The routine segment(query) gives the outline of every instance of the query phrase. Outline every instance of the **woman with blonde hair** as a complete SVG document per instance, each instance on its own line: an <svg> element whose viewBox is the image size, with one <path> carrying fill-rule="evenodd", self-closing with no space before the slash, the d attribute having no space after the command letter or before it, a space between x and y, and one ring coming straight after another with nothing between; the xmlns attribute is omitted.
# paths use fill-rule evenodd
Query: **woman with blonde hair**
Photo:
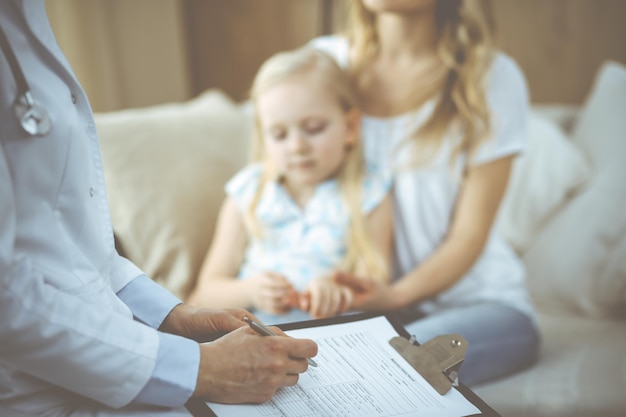
<svg viewBox="0 0 626 417"><path fill-rule="evenodd" d="M461 382L475 384L514 372L531 364L537 355L539 337L536 317L527 292L523 265L492 226L507 183L513 158L524 149L528 109L527 89L522 73L512 59L494 49L480 4L469 0L350 0L350 24L346 35L321 37L312 41L311 45L330 54L353 75L360 97L363 112L362 133L366 158L392 170L394 178L393 198L395 230L394 280L390 286L355 274L339 273L335 280L353 290L352 309L398 311L409 331L423 342L439 334L460 333L469 341L469 349L460 372Z"/></svg>
<svg viewBox="0 0 626 417"><path fill-rule="evenodd" d="M365 165L359 133L360 117L356 93L351 79L330 56L311 47L274 55L262 65L254 81L251 96L255 111L257 134L256 162L240 171L226 186L227 197L222 207L214 239L201 271L198 282L188 301L195 305L250 308L262 322L280 323L335 315L344 312L351 303L351 290L333 281L334 271L342 271L372 277L380 282L388 282L392 235L391 202L389 194L391 179L372 164Z"/></svg>

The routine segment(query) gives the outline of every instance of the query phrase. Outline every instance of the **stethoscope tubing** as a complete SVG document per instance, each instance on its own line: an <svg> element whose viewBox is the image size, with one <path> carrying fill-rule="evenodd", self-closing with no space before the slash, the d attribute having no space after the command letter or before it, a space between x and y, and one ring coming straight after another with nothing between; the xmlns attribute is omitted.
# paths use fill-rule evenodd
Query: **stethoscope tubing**
<svg viewBox="0 0 626 417"><path fill-rule="evenodd" d="M18 89L16 98L13 104L15 116L22 129L30 136L44 136L51 130L51 121L47 111L34 99L29 85L23 71L15 54L2 27L0 25L0 46L7 60Z"/></svg>
<svg viewBox="0 0 626 417"><path fill-rule="evenodd" d="M9 43L5 33L0 25L0 43L3 52L7 60L16 83L18 88L18 96L23 96L30 92L30 88L23 72L15 54L10 44Z"/></svg>

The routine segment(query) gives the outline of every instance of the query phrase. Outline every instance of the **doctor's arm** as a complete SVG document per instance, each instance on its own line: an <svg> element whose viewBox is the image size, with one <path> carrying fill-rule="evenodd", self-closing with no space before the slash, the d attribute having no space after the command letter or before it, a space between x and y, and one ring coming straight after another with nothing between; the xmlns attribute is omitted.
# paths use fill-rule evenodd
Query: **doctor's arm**
<svg viewBox="0 0 626 417"><path fill-rule="evenodd" d="M17 216L12 176L4 147L0 147L0 222L2 229L0 236L0 350L0 362L14 370L115 408L120 408L134 401L174 407L182 406L192 394L219 399L249 401L264 399L281 385L296 383L297 373L306 370L306 361L286 360L292 355L299 357L311 356L315 353L306 342L285 338L279 341L241 333L222 338L220 344L200 345L192 340L155 330L137 320L112 312L105 314L80 297L62 291L47 282L63 280L59 277L49 277L35 267L36 253L16 253ZM202 321L205 327L232 328L234 319L239 326L243 323L225 312L209 317L205 314L196 317L196 322ZM255 380L239 381L233 369L245 374L247 369L261 369L275 364L278 357L283 358L284 367L269 369ZM180 317L189 315L177 313L185 307L180 304L171 310L161 325L169 330L184 330ZM161 375L155 368L160 367L165 356L176 372ZM136 313L149 323L155 318L136 309ZM251 351L241 348L241 341L248 338ZM187 380L184 386L174 386L181 375ZM225 386L236 391L228 396ZM166 301L158 311L164 313Z"/></svg>
<svg viewBox="0 0 626 417"><path fill-rule="evenodd" d="M244 315L255 317L243 309L205 309L179 303L168 313L168 305L175 304L177 299L166 290L142 274L117 293L121 299L129 304L137 319L159 326L161 341L153 376L134 401L154 404L160 395L171 396L172 392L189 396L186 388L193 387L193 395L208 400L230 403L247 402L263 402L269 399L279 387L296 384L299 373L306 371L307 365L305 358L316 354L316 346L312 341L287 338L261 338L243 322ZM178 334L198 340L206 339L216 332L229 333L212 343L200 345L200 363L195 366L195 376L191 384L189 368L181 366L180 362L195 352L185 352L184 346L171 339L163 339L164 332ZM157 319L165 314L165 319L159 324ZM281 366L276 366L276 360L280 360ZM152 307L144 306L153 303Z"/></svg>
<svg viewBox="0 0 626 417"><path fill-rule="evenodd" d="M141 274L116 294L133 310L135 318L159 329L160 344L154 371L150 379L134 401L152 404L169 397L187 398L192 395L220 402L264 402L281 386L295 384L298 379L297 374L306 370L306 361L302 359L290 359L309 357L315 354L315 344L310 341L287 338L260 338L243 321L244 315L255 317L243 309L214 309L198 308L182 303L168 291L145 276ZM176 338L168 338L165 332L180 335L197 340L213 339L216 332L229 334L212 343L200 345L200 349L190 350ZM273 366L278 358L283 366Z"/></svg>
<svg viewBox="0 0 626 417"><path fill-rule="evenodd" d="M55 385L113 407L121 407L131 402L146 384L153 370L159 345L157 333L148 327L117 314L103 314L80 298L64 292L48 284L43 272L36 269L32 258L27 254L16 254L15 249L17 218L12 178L4 147L0 147L0 222L2 229L0 236L0 340L0 360L14 369Z"/></svg>

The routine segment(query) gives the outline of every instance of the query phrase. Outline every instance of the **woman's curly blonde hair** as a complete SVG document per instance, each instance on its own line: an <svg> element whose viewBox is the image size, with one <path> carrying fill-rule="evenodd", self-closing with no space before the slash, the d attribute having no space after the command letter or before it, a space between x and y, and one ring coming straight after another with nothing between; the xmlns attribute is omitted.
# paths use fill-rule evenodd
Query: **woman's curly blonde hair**
<svg viewBox="0 0 626 417"><path fill-rule="evenodd" d="M445 68L439 87L432 96L436 98L434 109L431 115L419 129L407 135L407 143L418 145L420 152L414 152L413 164L422 164L428 162L440 148L445 135L452 129L456 129L461 135L461 140L454 144L450 158L451 164L461 152L471 156L476 150L490 135L490 115L484 89L485 76L492 60L493 46L490 28L481 5L476 0L437 0L435 16L438 35L437 54ZM379 47L379 41L376 29L376 16L364 6L362 0L351 0L348 36L354 52L351 70L357 77L362 69L377 52ZM416 107L423 103L416 100Z"/></svg>

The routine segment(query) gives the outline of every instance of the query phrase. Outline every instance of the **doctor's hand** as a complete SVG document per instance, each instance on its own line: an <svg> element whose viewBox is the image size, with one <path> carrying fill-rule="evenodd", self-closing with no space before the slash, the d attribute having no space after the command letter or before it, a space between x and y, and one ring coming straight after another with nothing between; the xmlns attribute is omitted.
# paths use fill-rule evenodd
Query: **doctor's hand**
<svg viewBox="0 0 626 417"><path fill-rule="evenodd" d="M279 387L296 385L300 373L305 372L308 366L306 359L317 355L317 346L314 341L306 339L296 339L285 336L283 332L276 328L271 328L278 336L260 336L246 325L210 343L200 345L201 352L200 365L196 389L193 395L208 401L224 403L261 403L270 399Z"/></svg>
<svg viewBox="0 0 626 417"><path fill-rule="evenodd" d="M178 304L168 315L159 328L160 331L178 335L198 341L206 341L214 338L216 334L222 334L227 333L247 325L242 321L244 316L248 316L254 318L254 315L242 309L215 309L199 308L184 304Z"/></svg>

